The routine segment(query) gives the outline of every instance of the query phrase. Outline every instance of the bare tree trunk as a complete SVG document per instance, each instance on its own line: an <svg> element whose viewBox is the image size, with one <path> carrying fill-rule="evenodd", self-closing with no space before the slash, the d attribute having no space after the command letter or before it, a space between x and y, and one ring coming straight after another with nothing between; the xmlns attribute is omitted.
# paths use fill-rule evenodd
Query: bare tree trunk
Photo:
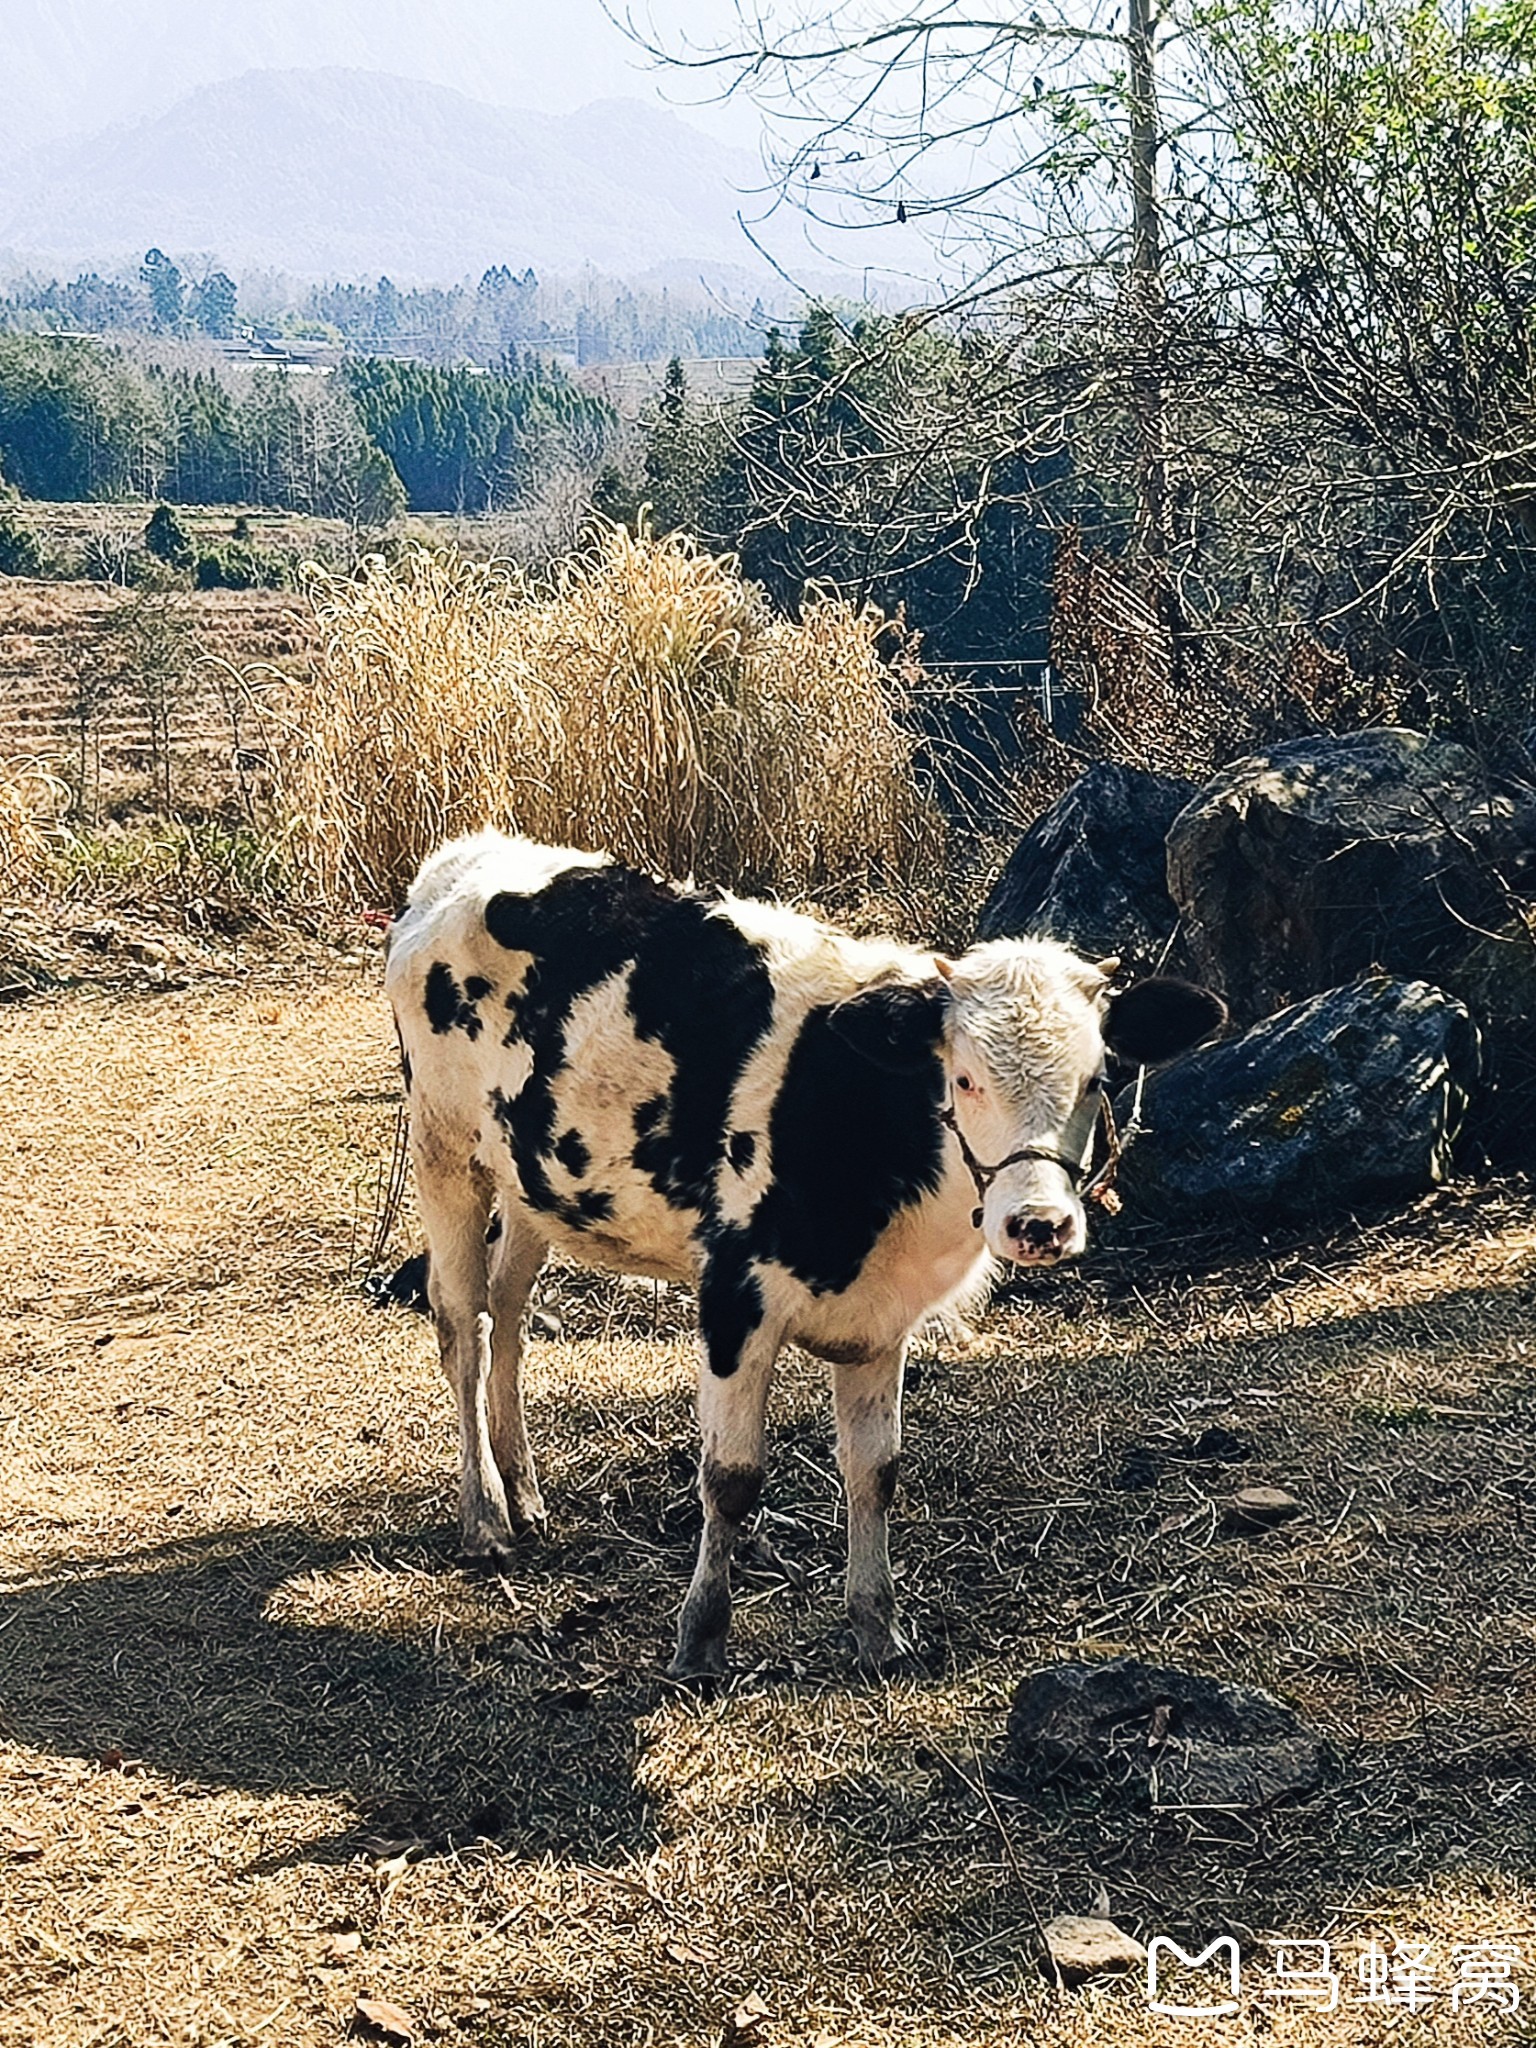
<svg viewBox="0 0 1536 2048"><path fill-rule="evenodd" d="M1159 142L1155 63L1156 0L1128 0L1129 158L1132 216L1130 295L1132 316L1133 393L1140 448L1140 480L1137 540L1142 551L1155 562L1165 561L1171 548L1165 374L1167 304L1163 273L1161 215L1157 170Z"/></svg>
<svg viewBox="0 0 1536 2048"><path fill-rule="evenodd" d="M1187 625L1175 582L1176 514L1170 470L1169 367L1169 305L1165 275L1158 156L1161 143L1156 72L1158 0L1128 0L1127 30L1129 145L1129 172L1132 208L1130 275L1132 369L1132 402L1139 445L1136 551L1149 570L1153 605L1166 637L1169 684L1176 702L1184 684L1188 650Z"/></svg>

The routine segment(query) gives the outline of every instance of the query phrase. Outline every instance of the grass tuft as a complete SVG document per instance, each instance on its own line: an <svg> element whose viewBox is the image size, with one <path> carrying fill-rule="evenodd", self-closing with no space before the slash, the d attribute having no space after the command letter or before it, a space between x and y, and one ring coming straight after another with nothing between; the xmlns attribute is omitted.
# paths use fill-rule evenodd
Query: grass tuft
<svg viewBox="0 0 1536 2048"><path fill-rule="evenodd" d="M282 845L251 826L212 819L153 817L65 831L56 837L48 864L48 877L65 898L109 904L139 902L147 893L182 906L192 901L223 904L234 910L277 905L285 895L286 870Z"/></svg>

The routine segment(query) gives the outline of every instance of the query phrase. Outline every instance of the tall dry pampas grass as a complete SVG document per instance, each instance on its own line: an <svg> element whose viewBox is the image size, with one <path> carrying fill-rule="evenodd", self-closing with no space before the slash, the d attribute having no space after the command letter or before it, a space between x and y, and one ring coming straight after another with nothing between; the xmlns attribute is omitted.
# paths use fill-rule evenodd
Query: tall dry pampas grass
<svg viewBox="0 0 1536 2048"><path fill-rule="evenodd" d="M914 743L898 718L899 686L878 655L884 621L829 597L812 600L797 623L778 618L729 560L708 556L678 536L660 540L609 526L541 583L500 566L417 552L392 570L376 559L359 579L320 574L313 584L324 644L315 675L290 700L279 787L295 863L332 900L397 901L423 857L446 837L488 825L613 853L670 875L833 900L901 888L942 861L942 825L913 780Z"/></svg>
<svg viewBox="0 0 1536 2048"><path fill-rule="evenodd" d="M67 784L45 764L33 761L0 762L0 892L13 893L39 885L44 878L62 837L61 822L71 798Z"/></svg>

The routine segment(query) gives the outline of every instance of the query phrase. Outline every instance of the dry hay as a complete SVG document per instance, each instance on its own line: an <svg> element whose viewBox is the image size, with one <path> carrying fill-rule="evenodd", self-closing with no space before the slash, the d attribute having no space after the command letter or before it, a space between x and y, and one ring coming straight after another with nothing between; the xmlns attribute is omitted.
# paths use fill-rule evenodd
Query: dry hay
<svg viewBox="0 0 1536 2048"><path fill-rule="evenodd" d="M0 892L15 894L34 888L44 877L50 853L57 840L60 821L69 804L69 789L46 763L30 760L0 762Z"/></svg>
<svg viewBox="0 0 1536 2048"><path fill-rule="evenodd" d="M673 875L840 899L931 877L941 851L940 821L913 782L916 742L900 720L901 677L881 657L889 629L878 613L814 597L796 622L780 619L729 560L701 553L680 535L657 540L610 526L543 580L531 581L507 565L416 551L392 570L377 557L360 578L317 574L312 585L325 649L313 678L287 696L280 793L297 859L331 901L395 902L426 854L448 836L490 825L604 850Z"/></svg>
<svg viewBox="0 0 1536 2048"><path fill-rule="evenodd" d="M694 1538L688 1344L670 1313L652 1339L646 1293L564 1288L564 1336L532 1344L531 1398L554 1534L500 1581L456 1566L449 1405L420 1319L368 1311L346 1282L395 1110L390 1030L371 970L28 1004L5 1017L9 1137L21 1169L0 1187L0 1312L13 1361L0 1394L0 2042L66 2048L169 2042L334 2043L363 1995L395 2001L426 2037L485 2044L715 2043L751 1997L739 2041L792 2044L1357 2043L1387 2024L1349 2001L1332 2017L1259 2002L1215 2029L1157 2020L1134 1982L1059 1994L1034 1969L1033 1914L1090 1907L1101 1884L1123 1926L1190 1939L1232 1929L1257 1964L1276 1935L1332 1937L1347 1968L1370 1932L1451 1944L1509 1934L1536 2000L1536 1741L1533 1737L1536 1367L1528 1336L1536 1237L1523 1189L1454 1190L1413 1215L1235 1259L1208 1245L1196 1275L1133 1245L1018 1292L967 1349L930 1349L914 1392L895 1548L927 1670L879 1685L851 1678L837 1640L838 1506L820 1370L792 1358L775 1407L768 1511L742 1571L735 1689L713 1702L678 1693L660 1673ZM1277 1688L1340 1747L1339 1781L1309 1805L1256 1817L1128 1814L1065 1787L1022 1800L984 1783L1015 1679L1046 1660L1122 1649ZM1161 1445L1211 1422L1254 1444L1242 1469L1168 1460L1148 1490L1117 1487L1128 1447ZM1287 1483L1309 1503L1307 1520L1259 1540L1222 1534L1216 1509L1240 1478ZM1499 2042L1527 2017L1439 2003L1411 2038Z"/></svg>

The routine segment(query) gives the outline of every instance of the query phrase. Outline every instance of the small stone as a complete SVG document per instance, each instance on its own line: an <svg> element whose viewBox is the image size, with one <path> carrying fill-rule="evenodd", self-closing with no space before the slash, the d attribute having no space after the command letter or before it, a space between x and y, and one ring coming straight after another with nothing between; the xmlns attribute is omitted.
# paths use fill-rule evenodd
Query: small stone
<svg viewBox="0 0 1536 2048"><path fill-rule="evenodd" d="M163 945L148 941L130 941L125 949L131 959L147 966L164 966L170 959L169 950Z"/></svg>
<svg viewBox="0 0 1536 2048"><path fill-rule="evenodd" d="M1146 1958L1143 1946L1108 1919L1083 1915L1058 1915L1043 1927L1051 1962L1065 1984L1077 1985L1096 1975L1122 1974L1143 1967Z"/></svg>
<svg viewBox="0 0 1536 2048"><path fill-rule="evenodd" d="M1275 1528L1303 1513L1304 1505L1296 1496L1281 1488L1254 1486L1242 1489L1232 1497L1223 1514L1223 1526L1231 1530L1252 1533Z"/></svg>

